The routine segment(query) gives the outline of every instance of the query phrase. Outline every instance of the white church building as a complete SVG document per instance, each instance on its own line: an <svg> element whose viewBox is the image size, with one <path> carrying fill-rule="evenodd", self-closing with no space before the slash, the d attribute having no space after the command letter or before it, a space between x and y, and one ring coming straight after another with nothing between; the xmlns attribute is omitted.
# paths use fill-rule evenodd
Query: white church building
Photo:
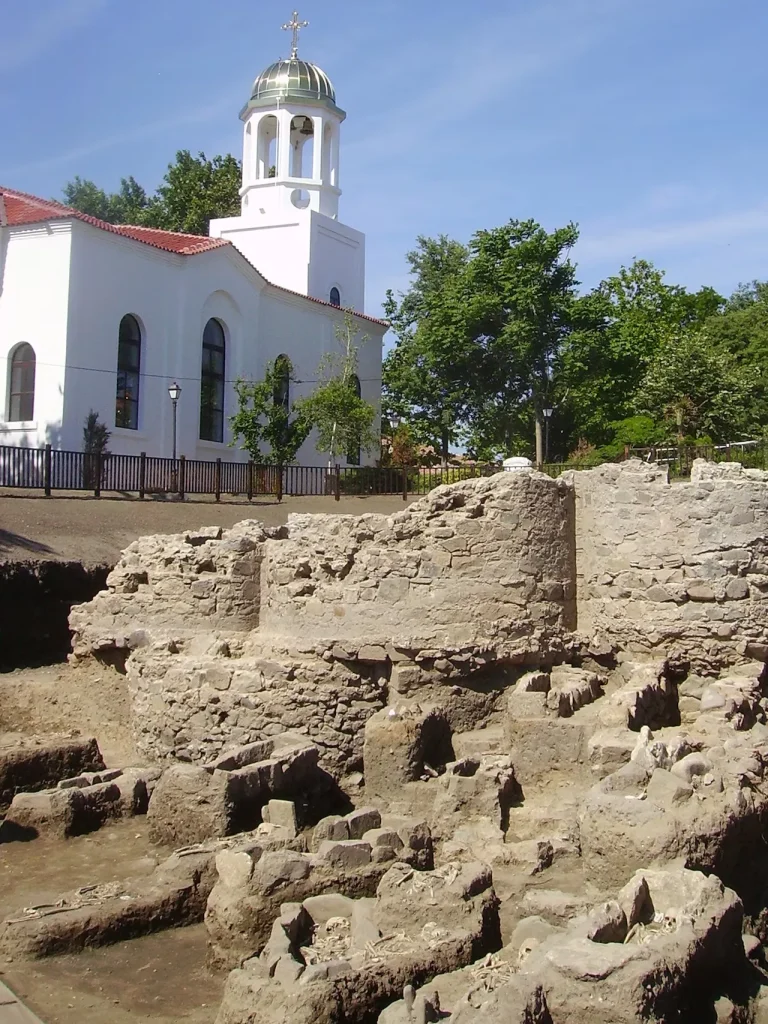
<svg viewBox="0 0 768 1024"><path fill-rule="evenodd" d="M236 412L234 381L262 379L266 362L287 355L295 377L288 400L312 392L322 354L340 350L336 332L348 309L357 329L360 393L378 408L380 403L382 343L387 323L365 315L365 238L339 221L341 126L346 116L324 71L297 56L298 19L294 14L292 57L272 64L257 79L243 111L243 175L240 216L211 222L210 238L106 223L57 203L0 187L0 445L81 450L84 420L92 409L111 431L109 450L116 454L172 455L173 414L168 389L175 382L182 389L177 406L177 453L189 459L247 461L248 453L230 446L229 418ZM300 465L323 465L311 436L299 452Z"/></svg>

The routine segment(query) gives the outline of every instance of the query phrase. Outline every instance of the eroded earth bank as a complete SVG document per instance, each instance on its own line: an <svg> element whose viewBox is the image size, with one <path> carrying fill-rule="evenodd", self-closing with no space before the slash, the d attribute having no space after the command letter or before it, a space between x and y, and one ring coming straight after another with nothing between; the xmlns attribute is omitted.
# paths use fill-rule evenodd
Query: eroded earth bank
<svg viewBox="0 0 768 1024"><path fill-rule="evenodd" d="M127 964L109 1019L234 1024L501 1024L768 1021L768 724L768 473L696 462L690 483L670 484L660 469L630 462L551 478L527 471L445 486L393 516L291 515L286 526L268 528L256 521L142 539L128 546L101 593L71 613L76 671L107 673L115 694L127 694L132 735L105 764L97 735L6 735L0 748L0 860L13 869L0 948L8 979L76 973L85 962L107 1001L112 993L104 959L113 948ZM69 882L42 902L28 879L44 863L67 863ZM167 973L178 1007L142 1002L147 969ZM156 958L158 937L190 936L173 963ZM108 1019L77 1010L74 996L67 1021ZM93 851L113 853L109 871Z"/></svg>

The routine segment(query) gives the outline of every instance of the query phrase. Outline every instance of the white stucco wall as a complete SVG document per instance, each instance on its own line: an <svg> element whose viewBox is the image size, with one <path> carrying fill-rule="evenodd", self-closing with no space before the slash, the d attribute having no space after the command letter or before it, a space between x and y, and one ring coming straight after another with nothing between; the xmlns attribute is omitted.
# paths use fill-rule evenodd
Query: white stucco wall
<svg viewBox="0 0 768 1024"><path fill-rule="evenodd" d="M32 289L27 304L18 305L40 262L33 254L24 265L19 262L10 292L18 329L0 331L0 341L8 351L18 341L29 340L37 349L37 337L56 339L37 357L60 367L58 404L51 399L50 388L38 394L36 409L45 409L45 422L52 425L46 436L36 434L30 444L50 442L64 449L81 450L83 421L92 408L112 432L109 449L116 454L140 454L170 457L172 446L172 408L166 388L174 380L183 388L178 407L177 454L200 460L248 461L248 453L229 447L229 418L236 410L233 382L238 377L260 379L267 361L285 352L292 361L296 377L305 382L292 388L292 398L311 392L322 353L336 349L335 326L343 322L343 313L268 285L233 247L219 248L190 257L171 254L77 221L54 237L66 239L66 251L51 267L51 294L60 294L58 334L51 328L51 313L42 319L46 329L31 336L19 336L20 325L31 323L29 308L41 308L39 288ZM199 440L200 371L203 329L212 316L221 322L226 336L225 443ZM139 425L137 431L114 427L119 323L125 314L132 314L140 324L142 337ZM358 319L360 348L360 375L363 395L378 406L380 394L382 326ZM325 460L309 439L298 456L302 465L323 465ZM0 316L4 315L4 297L0 297Z"/></svg>
<svg viewBox="0 0 768 1024"><path fill-rule="evenodd" d="M211 221L211 236L228 239L268 281L297 292L329 302L331 287L339 288L342 306L362 312L365 307L365 235L337 221L311 210L272 213L268 207L264 214L253 204L245 216Z"/></svg>
<svg viewBox="0 0 768 1024"><path fill-rule="evenodd" d="M365 235L337 221L313 212L311 216L310 264L307 294L328 302L332 286L339 288L342 306L359 311L365 311Z"/></svg>
<svg viewBox="0 0 768 1024"><path fill-rule="evenodd" d="M68 334L69 359L62 430L62 448L81 450L83 419L92 408L112 432L110 451L120 454L170 455L170 403L166 389L177 363L177 351L182 323L183 303L180 285L185 257L170 254L78 222L73 227ZM142 330L139 430L115 428L116 386L119 324L126 313L135 316Z"/></svg>
<svg viewBox="0 0 768 1024"><path fill-rule="evenodd" d="M0 445L38 447L47 443L59 446L65 379L65 365L68 298L68 269L71 239L70 225L64 221L26 227L4 228L0 286ZM36 357L34 420L24 423L9 423L10 362L13 351L24 341L33 346Z"/></svg>
<svg viewBox="0 0 768 1024"><path fill-rule="evenodd" d="M275 217L260 214L255 207L246 217L235 217L211 221L210 236L228 240L271 282L303 294L308 294L310 247L310 221L308 213L299 215L298 211Z"/></svg>

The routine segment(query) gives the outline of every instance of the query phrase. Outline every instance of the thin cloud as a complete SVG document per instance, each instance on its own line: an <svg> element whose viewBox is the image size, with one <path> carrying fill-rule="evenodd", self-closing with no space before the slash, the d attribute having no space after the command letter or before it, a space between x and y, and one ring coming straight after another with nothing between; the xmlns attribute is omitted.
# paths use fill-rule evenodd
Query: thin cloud
<svg viewBox="0 0 768 1024"><path fill-rule="evenodd" d="M634 226L591 237L585 229L577 247L578 260L582 263L595 263L610 260L624 260L654 252L704 244L709 245L726 244L755 234L764 235L768 229L768 203L762 203L748 209L674 223L645 227Z"/></svg>
<svg viewBox="0 0 768 1024"><path fill-rule="evenodd" d="M64 166L92 155L131 142L139 142L189 124L199 124L218 119L232 106L232 96L229 92L226 97L208 104L182 115L145 124L114 135L106 136L64 152L13 167L0 169L0 178L10 180L12 176L21 175L55 166Z"/></svg>
<svg viewBox="0 0 768 1024"><path fill-rule="evenodd" d="M91 21L95 15L105 8L107 0L56 0L41 10L39 6L30 4L25 8L36 15L25 24L17 25L4 41L0 39L0 75L14 71L36 60L61 40Z"/></svg>
<svg viewBox="0 0 768 1024"><path fill-rule="evenodd" d="M345 144L345 156L354 155L362 162L408 151L424 139L424 124L433 132L440 125L455 124L484 109L492 102L502 118L508 115L509 109L519 97L513 95L526 84L592 47L614 28L618 12L629 5L628 0L569 0L568 4L555 0L526 17L514 14L494 18L467 36L463 47L449 56L436 44L428 54L421 49L415 67L429 67L433 87L420 90L399 106L373 121L375 128L369 135ZM401 55L397 63L400 68L409 61L406 55ZM499 40L495 48L488 40ZM435 69L442 69L442 74L435 75Z"/></svg>

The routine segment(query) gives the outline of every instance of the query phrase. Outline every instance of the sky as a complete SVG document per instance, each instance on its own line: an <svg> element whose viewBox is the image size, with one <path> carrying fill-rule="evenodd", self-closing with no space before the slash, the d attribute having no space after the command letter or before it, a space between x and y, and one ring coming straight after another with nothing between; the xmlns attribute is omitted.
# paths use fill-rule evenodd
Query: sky
<svg viewBox="0 0 768 1024"><path fill-rule="evenodd" d="M445 234L466 242L475 230L531 217L550 230L574 220L582 233L574 254L583 290L641 256L667 271L667 281L695 288L707 284L727 295L742 281L768 277L768 137L766 126L768 3L764 0L397 0L302 0L299 13L311 26L302 33L300 55L325 69L348 116L342 130L340 220L367 234L367 312L379 316L386 289L403 290L409 282L406 255L419 235ZM290 53L290 37L279 28L291 17L291 3L266 0L0 0L0 184L57 199L65 182L78 174L111 191L129 174L153 191L178 149L241 155L240 112L253 80L269 63Z"/></svg>

